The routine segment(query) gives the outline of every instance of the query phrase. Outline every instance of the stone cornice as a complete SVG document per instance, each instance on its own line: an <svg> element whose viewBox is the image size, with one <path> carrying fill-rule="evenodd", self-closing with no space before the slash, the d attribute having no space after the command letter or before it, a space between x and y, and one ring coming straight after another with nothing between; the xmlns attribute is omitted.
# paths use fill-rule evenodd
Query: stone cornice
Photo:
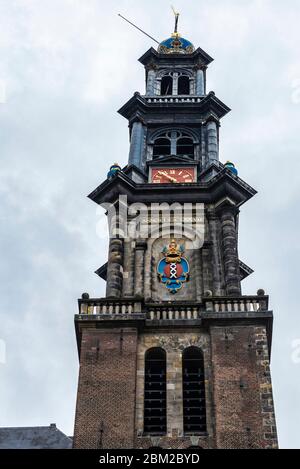
<svg viewBox="0 0 300 469"><path fill-rule="evenodd" d="M211 92L207 95L203 97L199 97L187 96L183 99L179 98L176 101L176 96L170 97L165 97L157 96L153 97L143 96L136 92L130 100L121 107L118 111L123 117L129 120L130 124L136 120L139 120L147 124L148 119L153 119L153 115L160 113L171 115L175 112L184 115L186 119L186 114L197 115L197 119L202 121L215 120L216 122L230 112L230 108L217 98L215 94ZM178 114L177 118L180 122L180 117Z"/></svg>
<svg viewBox="0 0 300 469"><path fill-rule="evenodd" d="M206 182L201 182L186 184L149 184L151 183L138 184L133 181L121 171L111 179L105 181L92 192L88 197L96 203L113 203L118 199L119 195L126 195L129 203L135 202L152 203L161 202L162 198L165 202L173 203L173 201L195 203L210 203L217 204L229 197L233 202L238 207L255 195L256 191L250 186L238 177L231 174L229 170L223 169L215 176Z"/></svg>

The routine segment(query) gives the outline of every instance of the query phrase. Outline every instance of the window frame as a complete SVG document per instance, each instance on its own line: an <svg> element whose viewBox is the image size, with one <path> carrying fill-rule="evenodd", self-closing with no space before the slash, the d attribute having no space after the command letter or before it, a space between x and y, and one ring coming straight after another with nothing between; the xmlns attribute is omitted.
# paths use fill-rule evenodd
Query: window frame
<svg viewBox="0 0 300 469"><path fill-rule="evenodd" d="M195 158L196 148L197 143L194 137L184 130L179 129L167 130L163 131L156 136L153 140L152 147L152 160L158 159L162 157L170 156L172 155L180 157L187 157L192 160L196 159ZM157 141L161 139L168 139L170 142L170 153L156 154L155 148L156 144L156 140ZM191 147L193 147L193 153L182 153L178 154L178 141L181 139L189 139L191 142Z"/></svg>
<svg viewBox="0 0 300 469"><path fill-rule="evenodd" d="M167 431L167 353L162 347L154 347L146 350L144 358L144 404L143 427L144 435L166 435ZM149 406L145 403L151 400L151 393L159 393L160 397L156 396L155 401L160 401L161 407L154 407L151 402ZM158 371L160 370L154 368L160 366L156 363L155 367L152 362L161 362L161 371L163 381L161 381L161 386L157 386L160 380L155 380L160 373L155 373L151 370ZM152 419L160 420L161 424L152 425L151 420ZM163 415L147 415L152 413L153 410L159 412L154 412L154 414L159 413ZM161 358L155 358L155 354L161 353ZM154 358L148 358L151 353ZM163 429L158 430L159 425ZM156 428L151 431L150 427ZM147 365L147 361L152 363ZM150 381L151 378L154 381ZM151 389L152 386L155 389Z"/></svg>
<svg viewBox="0 0 300 469"><path fill-rule="evenodd" d="M201 435L207 433L207 419L205 379L205 365L203 352L200 347L192 346L183 350L182 357L182 386L183 430L185 435ZM190 367L192 370L190 362L187 366L187 361L200 362L197 364L193 363L199 370L187 373L186 374L186 369ZM198 415L190 413L192 408L198 410L198 405L200 411ZM195 374L199 374L198 384L197 380L191 380L192 376L195 379ZM190 353L195 354L195 358L185 357ZM191 393L195 393L195 397L186 397ZM196 419L196 423L187 423L192 419ZM190 401L195 401L194 405L189 405ZM196 391L200 397L197 399ZM199 422L197 422L198 416L199 418ZM196 427L194 429L190 427Z"/></svg>

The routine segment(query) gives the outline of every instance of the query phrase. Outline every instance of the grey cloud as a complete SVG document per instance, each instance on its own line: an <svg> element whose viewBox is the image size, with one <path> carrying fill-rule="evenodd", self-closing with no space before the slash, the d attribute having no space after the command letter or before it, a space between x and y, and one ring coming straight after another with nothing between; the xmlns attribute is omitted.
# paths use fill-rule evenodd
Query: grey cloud
<svg viewBox="0 0 300 469"><path fill-rule="evenodd" d="M162 39L171 33L172 21L168 0L147 2L119 1L117 7L97 1L46 0L42 2L21 0L1 1L0 79L6 81L7 103L0 105L0 221L1 225L0 308L2 329L0 336L7 343L7 364L0 367L1 426L46 425L53 421L67 434L72 434L74 417L78 364L73 321L77 306L76 299L86 290L96 297L104 294L104 284L92 272L106 260L107 241L96 238L97 215L94 206L85 196L104 179L110 162L126 163L128 151L127 122L115 113L135 90L144 91L144 72L137 59L153 44L115 16L118 11L125 13L157 38ZM298 24L299 8L294 1L268 1L214 0L210 2L191 2L182 9L180 28L183 34L216 58L208 72L208 85L233 111L224 121L221 131L221 160L234 160L244 179L260 191L241 211L240 257L256 270L244 283L244 293L254 293L263 286L270 295L275 316L272 364L279 434L282 447L300 447L298 425L300 410L296 402L300 391L299 366L291 361L292 341L300 336L297 299L299 260L299 126L300 103L295 102L293 83L300 78L300 66L296 48L300 41Z"/></svg>

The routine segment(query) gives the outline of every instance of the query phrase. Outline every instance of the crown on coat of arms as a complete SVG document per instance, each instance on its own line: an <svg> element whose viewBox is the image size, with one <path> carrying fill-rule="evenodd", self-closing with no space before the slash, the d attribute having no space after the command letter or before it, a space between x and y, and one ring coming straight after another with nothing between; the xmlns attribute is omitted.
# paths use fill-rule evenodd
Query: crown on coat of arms
<svg viewBox="0 0 300 469"><path fill-rule="evenodd" d="M178 246L178 245L175 239L172 239L169 245L164 247L162 251L165 257L166 262L169 263L174 263L181 262L181 259L184 252L184 246L182 245Z"/></svg>

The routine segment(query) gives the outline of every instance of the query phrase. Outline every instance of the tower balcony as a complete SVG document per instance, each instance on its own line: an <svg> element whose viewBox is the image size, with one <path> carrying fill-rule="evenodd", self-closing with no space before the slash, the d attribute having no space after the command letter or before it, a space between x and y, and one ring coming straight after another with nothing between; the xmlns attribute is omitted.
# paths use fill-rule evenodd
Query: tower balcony
<svg viewBox="0 0 300 469"><path fill-rule="evenodd" d="M110 298L83 298L78 300L79 308L79 314L75 316L78 319L96 320L133 319L143 319L149 321L165 321L200 320L205 317L210 315L222 317L222 314L231 315L237 314L247 316L252 313L263 313L268 312L268 305L269 297L265 295L253 295L255 296L223 297L204 297L201 303L197 302L167 302L151 303L142 301L135 298L112 299Z"/></svg>
<svg viewBox="0 0 300 469"><path fill-rule="evenodd" d="M95 328L115 328L132 327L142 330L153 327L164 330L168 328L176 329L185 328L194 328L208 330L212 327L238 327L247 325L266 326L267 332L269 353L271 352L273 317L273 313L268 309L269 297L264 294L263 290L259 290L257 295L231 297L227 296L222 297L204 296L201 302L175 301L154 303L145 301L139 298L89 298L87 294L78 300L79 312L75 316L75 326L79 355L82 334L84 329Z"/></svg>
<svg viewBox="0 0 300 469"><path fill-rule="evenodd" d="M171 104L186 103L184 104L191 103L200 103L203 99L204 98L197 95L175 95L177 96L171 95L156 95L154 96L146 96L144 97L147 102L147 103L154 104L158 103L159 104Z"/></svg>

